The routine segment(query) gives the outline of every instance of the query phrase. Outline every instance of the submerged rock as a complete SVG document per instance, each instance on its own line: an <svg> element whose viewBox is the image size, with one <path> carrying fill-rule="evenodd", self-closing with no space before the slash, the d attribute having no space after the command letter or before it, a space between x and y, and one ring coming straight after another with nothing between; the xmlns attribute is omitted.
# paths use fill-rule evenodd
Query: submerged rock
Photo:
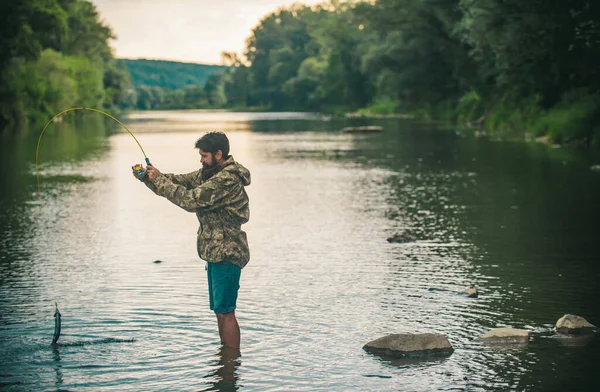
<svg viewBox="0 0 600 392"><path fill-rule="evenodd" d="M154 261L152 262L154 263L158 263L156 264L161 263L163 262L160 260L156 260Z"/></svg>
<svg viewBox="0 0 600 392"><path fill-rule="evenodd" d="M341 129L340 132L345 133L379 133L383 132L383 127L379 126L360 126L358 127L346 127Z"/></svg>
<svg viewBox="0 0 600 392"><path fill-rule="evenodd" d="M415 237L409 234L405 233L399 233L397 234L396 234L391 237L387 238L387 241L391 243L403 243L416 241Z"/></svg>
<svg viewBox="0 0 600 392"><path fill-rule="evenodd" d="M596 326L588 322L585 318L575 315L570 314L566 314L561 318L557 321L555 328L558 333L567 334L579 334L583 333L592 332L598 328Z"/></svg>
<svg viewBox="0 0 600 392"><path fill-rule="evenodd" d="M594 340L595 337L593 333L579 334L563 334L559 333L553 336L562 346L569 347L584 347Z"/></svg>
<svg viewBox="0 0 600 392"><path fill-rule="evenodd" d="M504 328L497 328L489 331L480 337L479 339L487 343L502 344L513 344L517 343L522 344L529 342L529 331L524 329Z"/></svg>
<svg viewBox="0 0 600 392"><path fill-rule="evenodd" d="M363 347L364 350L374 354L398 358L407 357L450 356L454 350L448 340L444 335L433 333L426 333L422 334L393 334L382 337L367 343Z"/></svg>

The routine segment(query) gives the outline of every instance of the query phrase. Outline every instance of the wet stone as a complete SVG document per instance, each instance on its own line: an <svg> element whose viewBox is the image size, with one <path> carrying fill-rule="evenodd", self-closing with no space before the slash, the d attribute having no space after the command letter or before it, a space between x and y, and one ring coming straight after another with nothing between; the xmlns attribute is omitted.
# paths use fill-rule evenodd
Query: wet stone
<svg viewBox="0 0 600 392"><path fill-rule="evenodd" d="M510 328L497 328L489 331L483 335L479 339L485 343L504 344L524 344L529 342L529 330Z"/></svg>
<svg viewBox="0 0 600 392"><path fill-rule="evenodd" d="M363 346L364 351L383 356L400 358L407 357L450 356L454 350L447 338L443 335L435 333L425 333L421 334L391 334L374 340L369 342Z"/></svg>
<svg viewBox="0 0 600 392"><path fill-rule="evenodd" d="M555 327L557 332L563 334L579 334L592 332L598 329L596 326L588 322L585 318L575 315L567 314L560 318L557 322Z"/></svg>

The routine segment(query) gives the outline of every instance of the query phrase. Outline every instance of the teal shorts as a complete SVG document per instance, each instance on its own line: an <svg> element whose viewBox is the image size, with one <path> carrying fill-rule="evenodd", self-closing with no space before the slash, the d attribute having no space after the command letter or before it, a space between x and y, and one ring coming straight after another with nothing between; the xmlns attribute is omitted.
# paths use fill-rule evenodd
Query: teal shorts
<svg viewBox="0 0 600 392"><path fill-rule="evenodd" d="M223 314L231 312L236 309L236 305L239 287L241 272L241 268L233 263L229 262L212 263L208 261L207 270L210 309L216 313Z"/></svg>

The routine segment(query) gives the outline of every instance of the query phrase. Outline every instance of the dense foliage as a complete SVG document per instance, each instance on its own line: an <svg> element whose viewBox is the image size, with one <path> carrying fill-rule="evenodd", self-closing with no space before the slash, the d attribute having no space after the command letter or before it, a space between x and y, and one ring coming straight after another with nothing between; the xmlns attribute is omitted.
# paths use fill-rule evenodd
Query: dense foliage
<svg viewBox="0 0 600 392"><path fill-rule="evenodd" d="M93 6L84 0L24 0L16 2L3 2L0 9L0 76L0 120L47 115L67 106L81 105L110 108L165 109L213 107L276 110L301 110L340 113L357 110L369 113L411 113L430 118L448 119L493 131L511 132L516 135L545 136L556 142L600 143L600 2L592 0L389 0L331 2L311 7L299 4L276 10L263 18L250 33L244 54L223 53L224 68L165 62L118 62L113 59L107 41L112 37L109 28L101 23ZM131 69L135 88L131 88L131 78L127 67Z"/></svg>
<svg viewBox="0 0 600 392"><path fill-rule="evenodd" d="M2 46L0 53L0 124L14 123L43 120L65 108L75 106L87 106L101 108L115 108L124 98L130 85L130 76L126 68L115 61L107 41L113 37L109 28L100 21L96 9L91 3L80 0L21 0L2 2L0 6L0 42Z"/></svg>
<svg viewBox="0 0 600 392"><path fill-rule="evenodd" d="M600 139L600 2L589 0L379 0L372 2L333 2L313 7L299 5L280 9L264 17L248 39L244 62L236 60L231 69L220 76L228 103L232 105L263 106L275 110L301 109L340 112L367 107L366 111L387 113L410 112L429 117L452 119L487 128L537 136L547 135L558 143L573 140L589 144Z"/></svg>

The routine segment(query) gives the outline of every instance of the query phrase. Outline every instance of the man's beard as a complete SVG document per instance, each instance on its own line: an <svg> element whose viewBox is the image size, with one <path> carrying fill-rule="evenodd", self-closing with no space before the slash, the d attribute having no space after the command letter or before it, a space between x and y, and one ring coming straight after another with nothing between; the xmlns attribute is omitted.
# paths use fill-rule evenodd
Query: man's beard
<svg viewBox="0 0 600 392"><path fill-rule="evenodd" d="M202 176L203 180L208 180L215 172L218 167L218 163L213 160L213 163L209 165L204 162L202 164Z"/></svg>

